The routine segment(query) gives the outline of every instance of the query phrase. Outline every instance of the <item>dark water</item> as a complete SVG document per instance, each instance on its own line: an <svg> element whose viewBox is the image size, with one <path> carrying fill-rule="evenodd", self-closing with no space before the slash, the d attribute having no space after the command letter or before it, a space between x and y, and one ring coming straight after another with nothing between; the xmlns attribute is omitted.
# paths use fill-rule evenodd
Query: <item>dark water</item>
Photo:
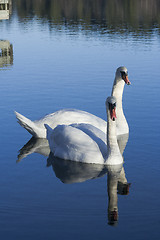
<svg viewBox="0 0 160 240"><path fill-rule="evenodd" d="M159 78L160 72L160 21L159 17L160 7L159 1L154 0L116 1L62 0L44 1L18 0L9 2L10 14L6 20L0 20L0 114L0 142L1 148L0 163L0 237L5 240L12 239L92 239L158 239L160 232L159 225L160 203L160 158L159 150L160 128L160 98L159 94L160 90ZM48 152L45 141L36 142L31 140L19 153L19 151L30 139L30 134L17 124L14 114L15 110L34 120L62 108L75 108L84 110L106 119L104 103L107 96L110 95L116 68L124 64L128 69L131 86L125 86L123 101L125 114L130 128L129 140L124 151L124 169L127 180L131 185L128 195L118 193L118 223L115 227L108 224L108 209L109 201L107 189L107 183L111 180L104 170L87 168L78 165L68 166L65 162L60 166L47 159ZM80 180L82 183L72 183Z"/></svg>

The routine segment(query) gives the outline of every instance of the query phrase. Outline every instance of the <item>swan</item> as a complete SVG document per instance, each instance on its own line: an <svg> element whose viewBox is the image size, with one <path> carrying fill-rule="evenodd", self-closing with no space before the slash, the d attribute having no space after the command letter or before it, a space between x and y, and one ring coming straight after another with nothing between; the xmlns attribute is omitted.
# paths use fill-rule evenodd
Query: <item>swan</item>
<svg viewBox="0 0 160 240"><path fill-rule="evenodd" d="M63 109L47 115L43 118L39 119L41 120L32 121L19 113L15 111L15 114L19 124L23 127L31 134L36 138L46 138L46 130L44 126L44 124L48 124L50 127L54 129L57 125L63 125L61 124L69 125L75 123L87 123L92 125L96 127L105 133L106 133L106 125L107 127L106 121L94 115L84 111L73 109ZM112 90L112 96L116 97L117 101L117 122L116 120L117 128L117 135L120 135L125 134L129 132L129 128L123 112L122 101L122 96L125 83L130 86L130 82L128 78L128 72L126 67L119 67L116 71L115 77Z"/></svg>
<svg viewBox="0 0 160 240"><path fill-rule="evenodd" d="M98 136L101 136L101 130L91 125L86 124L86 128L80 124L80 127L78 124L64 125L59 125L53 129L49 126L45 124L47 131L47 137L49 144L50 150L55 156L63 159L68 160L79 162L97 164L112 165L123 164L123 159L119 149L117 141L116 128L116 98L112 96L107 98L106 102L107 120L108 118L107 125L107 144L103 143L105 142Z"/></svg>

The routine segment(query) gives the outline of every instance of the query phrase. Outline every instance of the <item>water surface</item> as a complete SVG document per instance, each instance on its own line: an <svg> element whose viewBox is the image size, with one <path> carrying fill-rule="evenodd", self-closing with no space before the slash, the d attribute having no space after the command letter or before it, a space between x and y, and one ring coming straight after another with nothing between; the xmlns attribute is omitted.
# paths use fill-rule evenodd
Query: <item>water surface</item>
<svg viewBox="0 0 160 240"><path fill-rule="evenodd" d="M159 1L154 0L138 1L102 1L64 0L58 1L19 0L10 2L10 11L9 19L0 20L0 73L1 77L0 100L0 108L1 116L0 123L1 143L0 166L1 191L0 210L1 214L0 223L0 235L2 239L61 239L65 238L72 239L116 239L149 239L153 238L157 239L160 233L159 226L160 173L159 152L160 124L159 120L160 116L159 108L160 102L159 94L160 90L159 83L160 70L159 65L160 54ZM116 68L124 64L128 69L131 86L125 86L123 101L124 110L130 129L129 139L124 152L124 168L127 181L131 184L128 196L118 193L118 209L119 217L117 226L108 225L108 211L109 199L107 189L109 174L103 169L86 169L77 165L75 171L80 182L72 178L73 168L63 163L63 169L69 171L69 180L58 164L56 168L52 161L47 160L49 151L46 147L46 141L36 142L32 140L27 144L31 137L28 132L18 125L14 114L15 110L34 120L62 108L74 108L84 110L106 119L105 104L106 97L110 95ZM19 151L25 144L25 148Z"/></svg>

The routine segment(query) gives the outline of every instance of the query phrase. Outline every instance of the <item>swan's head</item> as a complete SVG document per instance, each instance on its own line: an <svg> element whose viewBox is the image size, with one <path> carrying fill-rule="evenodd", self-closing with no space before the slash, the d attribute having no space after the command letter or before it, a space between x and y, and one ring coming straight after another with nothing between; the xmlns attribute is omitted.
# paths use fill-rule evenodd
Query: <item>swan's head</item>
<svg viewBox="0 0 160 240"><path fill-rule="evenodd" d="M124 82L128 85L132 84L131 83L128 78L128 71L126 67L123 66L119 67L116 71L116 79L119 80L124 80Z"/></svg>
<svg viewBox="0 0 160 240"><path fill-rule="evenodd" d="M112 121L115 121L116 117L116 98L113 96L109 97L108 97L106 101L106 107L110 114L110 117Z"/></svg>

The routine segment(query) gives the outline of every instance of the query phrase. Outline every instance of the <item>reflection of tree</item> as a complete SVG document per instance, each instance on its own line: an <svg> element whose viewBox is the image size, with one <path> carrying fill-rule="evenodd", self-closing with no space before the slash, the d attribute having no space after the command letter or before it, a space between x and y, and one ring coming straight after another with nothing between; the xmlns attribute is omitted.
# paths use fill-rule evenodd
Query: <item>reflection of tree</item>
<svg viewBox="0 0 160 240"><path fill-rule="evenodd" d="M160 0L130 0L132 1L124 0L42 0L16 0L14 4L17 10L19 18L24 21L26 21L26 15L32 19L35 15L39 17L42 21L47 20L48 23L54 23L54 28L56 24L57 25L64 25L68 27L70 25L75 26L81 25L85 31L86 29L93 30L99 30L103 33L108 29L114 32L124 33L123 29L127 30L127 32L137 32L137 34L147 32L147 33L155 27L160 24L159 12L160 12ZM77 26L77 30L79 29Z"/></svg>
<svg viewBox="0 0 160 240"><path fill-rule="evenodd" d="M2 67L6 67L13 64L13 47L11 43L10 45L10 42L6 40L0 40L0 68Z"/></svg>

